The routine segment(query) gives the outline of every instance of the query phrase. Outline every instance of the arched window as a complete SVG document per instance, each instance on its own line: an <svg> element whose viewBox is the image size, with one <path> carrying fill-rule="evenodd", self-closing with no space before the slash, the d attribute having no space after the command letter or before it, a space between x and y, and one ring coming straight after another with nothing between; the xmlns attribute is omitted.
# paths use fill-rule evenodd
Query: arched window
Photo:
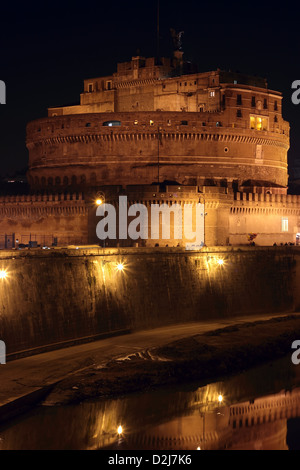
<svg viewBox="0 0 300 470"><path fill-rule="evenodd" d="M60 177L56 177L55 180L55 185L58 186L61 184L61 180Z"/></svg>
<svg viewBox="0 0 300 470"><path fill-rule="evenodd" d="M75 175L73 175L71 181L72 186L76 186L77 182L77 179Z"/></svg>
<svg viewBox="0 0 300 470"><path fill-rule="evenodd" d="M68 186L69 182L68 177L66 176L64 176L63 180L63 184L64 186Z"/></svg>
<svg viewBox="0 0 300 470"><path fill-rule="evenodd" d="M48 186L53 186L53 178L52 177L48 177Z"/></svg>

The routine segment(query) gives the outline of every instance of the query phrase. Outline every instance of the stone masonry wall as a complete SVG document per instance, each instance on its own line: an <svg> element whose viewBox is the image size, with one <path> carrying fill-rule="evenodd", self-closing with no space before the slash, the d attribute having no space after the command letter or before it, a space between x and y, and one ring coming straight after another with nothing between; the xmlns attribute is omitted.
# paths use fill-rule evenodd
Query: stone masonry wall
<svg viewBox="0 0 300 470"><path fill-rule="evenodd" d="M54 344L129 328L142 329L183 322L221 318L265 312L293 310L294 306L295 287L291 280L295 278L295 260L300 253L297 247L269 248L207 248L201 252L188 252L178 248L136 249L57 249L51 250L1 251L0 270L7 270L7 279L0 279L0 338L6 342L8 354ZM124 271L116 270L117 263L124 263ZM223 266L217 263L221 257L224 261Z"/></svg>

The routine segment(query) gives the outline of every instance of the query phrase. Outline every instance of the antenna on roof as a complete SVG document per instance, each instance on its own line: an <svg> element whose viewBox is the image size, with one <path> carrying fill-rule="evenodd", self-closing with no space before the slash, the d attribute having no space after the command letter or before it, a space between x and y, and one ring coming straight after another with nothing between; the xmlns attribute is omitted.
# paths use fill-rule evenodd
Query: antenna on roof
<svg viewBox="0 0 300 470"><path fill-rule="evenodd" d="M160 5L159 4L159 0L157 0L157 46L156 44L157 48L156 54L157 56L157 60L159 60L160 51L159 36L159 13L160 15L159 9Z"/></svg>

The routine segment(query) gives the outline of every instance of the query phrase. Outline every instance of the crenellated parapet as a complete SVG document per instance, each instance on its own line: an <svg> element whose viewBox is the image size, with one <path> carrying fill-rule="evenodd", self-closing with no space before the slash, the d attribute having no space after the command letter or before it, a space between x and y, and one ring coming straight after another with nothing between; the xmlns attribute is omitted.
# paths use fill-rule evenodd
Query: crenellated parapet
<svg viewBox="0 0 300 470"><path fill-rule="evenodd" d="M234 200L231 205L230 210L230 214L287 214L300 215L300 195L280 194L256 193L249 193L237 192L234 196Z"/></svg>
<svg viewBox="0 0 300 470"><path fill-rule="evenodd" d="M87 216L88 209L82 193L64 194L38 194L26 195L0 196L0 217L4 218L20 220L27 219L30 221L38 220L49 216L56 217L64 217Z"/></svg>

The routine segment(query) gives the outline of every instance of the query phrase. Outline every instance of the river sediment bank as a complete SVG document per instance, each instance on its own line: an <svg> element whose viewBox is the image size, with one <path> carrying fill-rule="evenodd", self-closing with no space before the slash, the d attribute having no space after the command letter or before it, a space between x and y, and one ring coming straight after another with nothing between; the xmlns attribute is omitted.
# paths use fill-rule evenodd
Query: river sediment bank
<svg viewBox="0 0 300 470"><path fill-rule="evenodd" d="M62 405L80 402L84 400L120 396L135 392L151 390L162 386L198 380L200 382L210 381L241 372L268 361L277 359L293 353L291 346L294 340L300 339L300 320L299 315L283 316L264 321L248 322L237 324L173 341L160 347L155 347L109 361L105 365L96 363L82 371L71 375L57 383L49 393L44 402L47 405Z"/></svg>

